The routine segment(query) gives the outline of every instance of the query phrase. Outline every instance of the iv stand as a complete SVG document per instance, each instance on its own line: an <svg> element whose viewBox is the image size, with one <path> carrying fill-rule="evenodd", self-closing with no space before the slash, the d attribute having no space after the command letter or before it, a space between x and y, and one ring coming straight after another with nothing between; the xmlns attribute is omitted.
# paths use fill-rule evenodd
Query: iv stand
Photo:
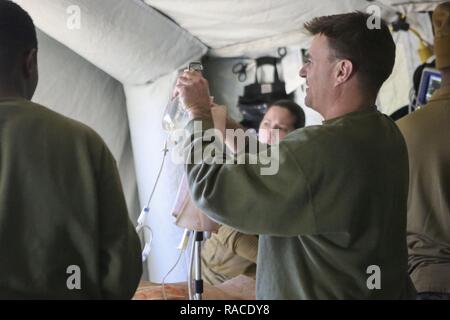
<svg viewBox="0 0 450 320"><path fill-rule="evenodd" d="M195 240L194 249L195 268L194 287L194 299L197 300L202 300L203 288L203 284L201 266L201 246L203 239L203 232L199 231L195 231L194 234L194 242Z"/></svg>
<svg viewBox="0 0 450 320"><path fill-rule="evenodd" d="M211 222L198 228L196 228L195 224L187 223L183 226L186 230L190 230L194 232L194 237L192 241L192 248L190 256L190 264L188 276L189 299L202 300L202 297L204 289L202 276L201 259L201 249L202 243L205 237L208 238L209 233L208 230L217 230L218 226L211 229ZM197 71L201 72L203 69L201 62L191 62L188 67L189 71ZM176 219L179 219L184 211L189 212L194 210L191 209L187 209L181 205L176 211L179 211ZM169 118L173 116L172 113L176 115L176 110L172 110L172 108L168 108L167 112L170 122L174 120ZM179 195L182 189L180 186L179 194L177 195L177 199L185 199L185 197L190 197L188 193L184 195ZM192 274L194 270L194 291L192 295ZM195 214L203 216L199 210L195 208ZM198 216L192 218L195 223L198 217ZM206 230L204 231L195 231L198 230ZM182 107L179 105L174 107ZM204 219L210 221L206 217ZM177 226L181 226L179 222Z"/></svg>

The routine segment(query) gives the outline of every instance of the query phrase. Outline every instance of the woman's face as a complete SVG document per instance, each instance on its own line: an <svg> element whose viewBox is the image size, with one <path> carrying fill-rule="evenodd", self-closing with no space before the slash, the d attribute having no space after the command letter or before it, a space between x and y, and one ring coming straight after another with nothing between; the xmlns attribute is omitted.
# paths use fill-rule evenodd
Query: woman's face
<svg viewBox="0 0 450 320"><path fill-rule="evenodd" d="M295 123L295 116L287 109L276 105L269 108L260 124L259 130L259 134L258 138L260 142L268 144L276 143L283 139L286 135L295 129L294 125ZM279 135L277 136L276 131L278 130Z"/></svg>

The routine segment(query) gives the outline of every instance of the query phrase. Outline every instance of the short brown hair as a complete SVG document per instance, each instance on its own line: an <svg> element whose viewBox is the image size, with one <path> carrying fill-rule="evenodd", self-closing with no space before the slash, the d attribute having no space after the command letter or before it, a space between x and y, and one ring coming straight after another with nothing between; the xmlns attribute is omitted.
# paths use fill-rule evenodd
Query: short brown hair
<svg viewBox="0 0 450 320"><path fill-rule="evenodd" d="M393 69L395 61L395 44L388 27L385 22L381 19L380 28L369 29L367 22L371 17L370 15L362 12L357 11L350 13L318 17L304 24L306 29L313 35L322 34L327 37L328 42L330 46L334 51L337 58L346 59L351 61L364 88L375 94L378 92L384 82L390 75Z"/></svg>

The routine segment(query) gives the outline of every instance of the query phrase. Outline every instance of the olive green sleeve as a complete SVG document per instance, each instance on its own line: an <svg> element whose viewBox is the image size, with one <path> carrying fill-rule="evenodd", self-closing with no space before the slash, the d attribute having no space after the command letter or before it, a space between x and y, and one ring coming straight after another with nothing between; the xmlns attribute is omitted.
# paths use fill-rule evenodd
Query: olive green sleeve
<svg viewBox="0 0 450 320"><path fill-rule="evenodd" d="M198 163L192 161L198 153L204 151L214 143L202 138L202 134L208 129L213 128L211 120L202 120L200 130L198 123L195 125L193 120L186 126L191 138L185 145L185 151L187 156L186 167L191 194L194 201L210 218L248 234L265 234L277 236L294 236L304 234L311 234L315 232L315 221L310 198L310 191L304 174L286 145L280 143L278 153L273 147L271 151L275 156L271 165L262 164L259 160L256 164L249 163L255 158L245 153L245 164L223 164L204 160ZM268 175L262 172L270 166L278 169L274 174Z"/></svg>
<svg viewBox="0 0 450 320"><path fill-rule="evenodd" d="M134 295L142 274L142 267L141 248L139 239L129 218L118 171L115 160L105 145L103 149L98 188L98 200L100 219L100 267L101 289L103 298L108 299L129 299Z"/></svg>

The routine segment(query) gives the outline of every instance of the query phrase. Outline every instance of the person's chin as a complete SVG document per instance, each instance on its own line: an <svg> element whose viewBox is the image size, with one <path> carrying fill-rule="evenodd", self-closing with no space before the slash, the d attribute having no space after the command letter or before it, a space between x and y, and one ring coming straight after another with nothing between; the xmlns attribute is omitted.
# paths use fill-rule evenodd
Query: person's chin
<svg viewBox="0 0 450 320"><path fill-rule="evenodd" d="M312 105L312 103L311 99L307 96L306 96L304 101L306 106L310 108L314 109Z"/></svg>

